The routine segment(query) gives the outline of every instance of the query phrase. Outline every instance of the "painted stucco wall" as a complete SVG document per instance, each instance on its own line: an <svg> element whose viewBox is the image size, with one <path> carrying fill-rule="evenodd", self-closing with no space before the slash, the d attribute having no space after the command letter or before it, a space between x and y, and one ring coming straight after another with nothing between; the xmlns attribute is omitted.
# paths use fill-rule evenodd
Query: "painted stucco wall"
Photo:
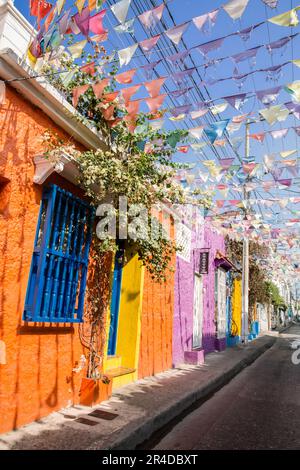
<svg viewBox="0 0 300 470"><path fill-rule="evenodd" d="M0 181L0 320L0 339L4 342L6 350L6 364L0 366L0 432L5 432L42 417L57 409L77 401L81 375L72 373L83 352L78 333L78 327L69 325L29 327L23 323L22 317L42 191L42 187L33 184L34 169L33 158L44 151L41 137L48 128L56 132L63 138L69 138L46 116L41 111L30 104L16 92L8 87L5 105L0 107L0 174L9 181L4 184ZM78 193L74 187L57 176L52 181L69 190Z"/></svg>
<svg viewBox="0 0 300 470"><path fill-rule="evenodd" d="M192 246L190 263L177 256L176 264L175 285L174 331L173 334L173 365L177 365L184 362L184 351L192 351L193 325L194 293L194 281L195 263L199 262L200 252L200 248L209 248L209 273L206 275L202 275L203 281L203 344L204 354L215 350L216 329L215 320L215 266L214 262L216 254L219 249L224 255L225 247L224 238L211 229L208 224L195 226L192 233Z"/></svg>
<svg viewBox="0 0 300 470"><path fill-rule="evenodd" d="M139 378L150 376L162 371L166 370L172 367L172 338L173 326L174 304L174 274L175 270L176 256L174 255L171 260L170 265L174 272L170 271L167 274L167 280L163 283L156 283L146 269L144 275L144 284L141 319L141 333L138 374ZM170 224L170 234L173 239L174 236L174 227L172 221Z"/></svg>
<svg viewBox="0 0 300 470"><path fill-rule="evenodd" d="M195 263L199 262L199 248L204 246L204 225L199 222L192 227L191 226L192 234L190 260L189 262L177 254L176 261L175 284L175 300L173 326L173 366L184 363L184 351L192 351L193 335L193 321L194 299L194 273L196 268Z"/></svg>
<svg viewBox="0 0 300 470"><path fill-rule="evenodd" d="M203 276L204 302L203 336L203 348L206 354L207 353L214 351L216 346L216 334L215 311L215 259L217 251L221 251L225 255L225 244L224 237L215 231L206 223L204 230L204 244L205 248L210 248L209 253L209 273ZM224 339L224 348L225 346L226 339Z"/></svg>

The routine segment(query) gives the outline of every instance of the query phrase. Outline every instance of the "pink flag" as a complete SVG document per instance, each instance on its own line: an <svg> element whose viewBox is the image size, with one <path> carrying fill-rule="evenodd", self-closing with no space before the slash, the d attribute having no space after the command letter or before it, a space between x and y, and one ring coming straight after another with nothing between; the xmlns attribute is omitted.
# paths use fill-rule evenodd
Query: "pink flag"
<svg viewBox="0 0 300 470"><path fill-rule="evenodd" d="M74 108L76 108L80 97L82 95L87 91L90 86L88 83L87 85L83 85L75 88L73 90L73 100L72 100Z"/></svg>
<svg viewBox="0 0 300 470"><path fill-rule="evenodd" d="M249 163L247 164L243 164L243 169L244 173L249 174L256 168L256 163Z"/></svg>
<svg viewBox="0 0 300 470"><path fill-rule="evenodd" d="M104 34L108 31L104 29L103 24L103 20L107 10L105 9L104 9L92 17L90 17L89 26L90 31L91 31L95 34Z"/></svg>
<svg viewBox="0 0 300 470"><path fill-rule="evenodd" d="M87 7L83 9L81 14L77 13L74 17L75 22L80 31L83 35L87 37L89 33L90 12L90 11L88 7Z"/></svg>
<svg viewBox="0 0 300 470"><path fill-rule="evenodd" d="M194 18L193 22L198 29L203 32L205 32L205 27L208 23L208 29L210 29L215 25L218 13L219 13L219 9L217 9L213 11L208 13Z"/></svg>
<svg viewBox="0 0 300 470"><path fill-rule="evenodd" d="M181 39L183 34L186 30L188 27L190 23L188 22L185 23L181 25L177 26L176 26L172 28L165 31L166 36L176 45L178 45Z"/></svg>
<svg viewBox="0 0 300 470"><path fill-rule="evenodd" d="M156 45L159 39L160 39L160 35L157 35L155 36L140 42L139 44L140 46L143 50L146 53L150 52Z"/></svg>
<svg viewBox="0 0 300 470"><path fill-rule="evenodd" d="M271 134L272 138L277 139L282 138L286 136L289 130L287 127L286 129L282 129L273 131L270 131L270 136Z"/></svg>
<svg viewBox="0 0 300 470"><path fill-rule="evenodd" d="M109 84L110 81L107 77L99 82L92 85L93 90L95 95L97 99L100 99L102 96L104 90Z"/></svg>
<svg viewBox="0 0 300 470"><path fill-rule="evenodd" d="M260 142L260 143L264 143L263 142L265 138L265 133L257 133L255 134L251 134L250 137Z"/></svg>
<svg viewBox="0 0 300 470"><path fill-rule="evenodd" d="M115 101L119 94L119 92L117 91L115 92L107 93L103 95L103 100L106 104L107 103Z"/></svg>
<svg viewBox="0 0 300 470"><path fill-rule="evenodd" d="M234 161L234 158L227 158L225 159L220 159L219 162L223 170L228 170Z"/></svg>
<svg viewBox="0 0 300 470"><path fill-rule="evenodd" d="M281 179L277 181L279 182L278 183L282 185L290 187L292 183L292 179Z"/></svg>
<svg viewBox="0 0 300 470"><path fill-rule="evenodd" d="M114 115L115 107L114 105L110 105L108 108L104 109L102 109L102 114L104 118L106 121L110 121L114 120Z"/></svg>
<svg viewBox="0 0 300 470"><path fill-rule="evenodd" d="M149 98L145 100L146 103L151 113L155 113L162 105L167 95L165 93L154 98Z"/></svg>
<svg viewBox="0 0 300 470"><path fill-rule="evenodd" d="M94 75L96 72L95 66L95 62L92 62L80 67L80 70L84 73L91 75Z"/></svg>
<svg viewBox="0 0 300 470"><path fill-rule="evenodd" d="M121 84L128 84L132 83L132 81L136 72L137 69L131 69L131 70L121 73L115 76L116 81Z"/></svg>
<svg viewBox="0 0 300 470"><path fill-rule="evenodd" d="M166 79L166 77L161 77L163 78L160 78L153 80L150 82L144 84L151 98L154 98L158 96L160 92L160 90L164 83Z"/></svg>
<svg viewBox="0 0 300 470"><path fill-rule="evenodd" d="M150 29L155 27L157 23L161 20L165 6L166 5L162 4L161 5L148 11L147 11L140 15L138 17L141 22L146 28Z"/></svg>
<svg viewBox="0 0 300 470"><path fill-rule="evenodd" d="M216 203L218 208L222 208L224 205L225 201L223 200L217 200Z"/></svg>
<svg viewBox="0 0 300 470"><path fill-rule="evenodd" d="M132 96L136 93L137 93L141 86L142 85L134 85L134 86L120 90L123 97L125 106L127 106Z"/></svg>

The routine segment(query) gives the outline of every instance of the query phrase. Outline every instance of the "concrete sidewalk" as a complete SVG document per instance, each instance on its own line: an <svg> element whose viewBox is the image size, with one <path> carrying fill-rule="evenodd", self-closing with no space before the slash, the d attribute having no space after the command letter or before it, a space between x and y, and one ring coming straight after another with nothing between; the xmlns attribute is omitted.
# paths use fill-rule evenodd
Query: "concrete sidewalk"
<svg viewBox="0 0 300 470"><path fill-rule="evenodd" d="M16 431L0 436L0 450L47 449L51 450L110 449L132 449L151 437L151 435L199 400L207 398L223 386L244 368L249 365L274 344L276 337L270 336L263 336L244 346L240 345L233 348L228 348L223 352L209 354L206 358L206 363L201 366L183 366L131 384L116 391L110 400L92 408L75 406L53 413L46 418L26 426ZM111 414L99 416L99 410L103 410Z"/></svg>

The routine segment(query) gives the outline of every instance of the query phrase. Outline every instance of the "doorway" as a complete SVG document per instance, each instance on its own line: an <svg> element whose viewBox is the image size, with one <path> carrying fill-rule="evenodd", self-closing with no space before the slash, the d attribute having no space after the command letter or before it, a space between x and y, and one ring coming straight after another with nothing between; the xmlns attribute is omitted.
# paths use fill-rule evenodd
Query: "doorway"
<svg viewBox="0 0 300 470"><path fill-rule="evenodd" d="M194 299L193 332L193 346L192 344L193 349L200 349L202 346L202 339L203 317L203 280L201 275L195 273L194 278Z"/></svg>

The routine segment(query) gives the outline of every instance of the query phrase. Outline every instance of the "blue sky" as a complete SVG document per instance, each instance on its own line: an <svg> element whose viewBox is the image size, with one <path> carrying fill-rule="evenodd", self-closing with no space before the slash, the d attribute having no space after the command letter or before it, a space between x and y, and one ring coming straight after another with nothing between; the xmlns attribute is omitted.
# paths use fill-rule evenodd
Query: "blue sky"
<svg viewBox="0 0 300 470"><path fill-rule="evenodd" d="M172 44L165 36L159 42L151 57L150 61L184 50L184 45L189 48L232 33L284 12L298 5L298 0L279 0L278 6L275 10L265 6L262 0L250 0L241 20L233 21L224 11L220 11L215 27L209 35L201 33L192 23L176 50ZM195 0L174 0L169 2L163 16L163 20L156 29L150 32L143 30L139 21L135 20L135 35L127 34L117 35L112 28L118 24L109 7L117 1L109 0L103 3L108 10L105 25L109 31L109 40L105 45L109 51L120 49L159 33L169 28L179 24L220 7L225 2L220 0L203 1ZM220 49L211 53L210 58L226 57L256 46L266 44L288 35L300 32L300 25L294 28L280 27L267 22L260 27L254 30L249 41L245 42L237 36L227 38ZM234 79L205 87L200 82L209 76L204 74L202 66L206 61L196 49L185 62L187 67L197 66L199 74L193 74L194 80L188 84L195 88L189 95L189 101L193 104L200 101L200 92L208 100L214 100L240 92ZM274 140L268 135L262 145L251 138L250 152L258 163L262 161L263 155L296 148L298 147L299 139L291 129L285 139ZM265 47L258 51L255 69L264 68L294 59L300 59L300 35L283 48L270 56ZM278 83L267 81L265 73L256 73L247 79L242 88L241 92L251 92L272 87L276 85L284 85L300 78L300 69L290 64L284 68ZM196 171L205 169L198 160L233 157L234 153L230 146L226 144L226 148L213 149L207 146L200 156L191 151L186 155L179 153L174 158L178 161L184 161L197 163ZM239 113L229 106L226 111L217 116L217 120L231 118L236 115L251 111L258 114L258 110L266 107L257 100L251 98ZM300 125L300 121L291 116L284 122L271 127L264 122L251 125L251 133L256 133ZM234 66L232 60L225 60L215 69L209 68L209 75L213 78L232 77ZM138 14L137 7L144 11L148 10L151 4L160 5L162 0L149 1L133 0L127 19L134 18ZM272 190L270 195L258 191L263 198L299 196L300 192L296 184L291 191ZM174 124L166 120L168 128L191 127L211 122L211 118L206 117L196 122L189 120ZM15 0L15 4L33 24L35 19L29 16L29 1ZM145 58L138 51L131 63L121 71L146 64ZM172 73L163 60L156 70L161 77ZM290 97L285 91L281 91L276 104L290 101ZM247 61L238 65L240 73L251 71L251 64ZM170 76L166 82L168 90L175 90L176 86ZM139 69L134 83L146 81ZM244 125L238 133L234 133L232 137L245 136ZM143 86L136 98L148 96ZM244 142L239 149L240 158L244 157ZM241 196L232 192L230 199ZM285 169L282 178L290 177ZM172 107L171 101L167 100L166 105ZM300 209L294 205L287 209L287 217L289 208ZM67 0L66 5L70 6L74 3ZM278 206L274 211L280 213Z"/></svg>

